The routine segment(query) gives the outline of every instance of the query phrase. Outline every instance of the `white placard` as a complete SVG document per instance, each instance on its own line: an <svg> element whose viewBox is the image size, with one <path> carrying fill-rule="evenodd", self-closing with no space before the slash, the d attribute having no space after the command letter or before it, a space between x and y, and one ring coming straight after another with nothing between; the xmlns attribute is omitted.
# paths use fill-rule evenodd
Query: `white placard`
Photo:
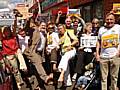
<svg viewBox="0 0 120 90"><path fill-rule="evenodd" d="M80 14L80 9L68 9L67 15L68 14Z"/></svg>
<svg viewBox="0 0 120 90"><path fill-rule="evenodd" d="M91 36L87 37L81 37L80 42L80 46L83 47L96 47L97 40L97 36Z"/></svg>

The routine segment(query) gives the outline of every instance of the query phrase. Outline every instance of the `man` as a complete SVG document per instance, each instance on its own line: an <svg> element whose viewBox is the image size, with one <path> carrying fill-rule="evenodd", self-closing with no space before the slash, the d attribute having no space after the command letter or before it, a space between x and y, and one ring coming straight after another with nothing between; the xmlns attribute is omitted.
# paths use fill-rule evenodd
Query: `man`
<svg viewBox="0 0 120 90"><path fill-rule="evenodd" d="M100 28L98 34L98 40L96 48L96 57L97 61L101 62L100 63L101 77L101 86L102 84L101 90L107 90L107 79L109 71L110 71L111 81L111 86L110 90L116 90L117 84L118 75L119 67L120 60L119 55L120 55L119 46L119 41L120 29L120 25L115 24L115 18L113 14L109 13L106 15L105 22L106 23L105 26ZM101 51L99 55L99 52L99 48L101 48Z"/></svg>
<svg viewBox="0 0 120 90"><path fill-rule="evenodd" d="M67 31L64 25L60 24L58 26L58 31L60 35L60 43L61 49L62 57L58 66L58 70L59 69L61 73L59 77L58 82L64 82L65 84L65 86L71 86L72 84L70 77L69 65L68 64L69 60L73 58L75 56L76 52L75 46L78 42L78 40L76 36L75 37L74 33L70 32Z"/></svg>
<svg viewBox="0 0 120 90"><path fill-rule="evenodd" d="M39 26L36 25L34 28L35 30L33 33L32 40L30 41L32 41L30 46L28 46L28 47L25 51L24 53L29 60L30 58L31 63L32 62L36 69L38 73L37 75L35 72L36 78L37 76L38 84L39 84L37 88L42 88L40 89L45 90L44 86L43 88L44 84L44 83L48 83L46 82L52 77L47 76L47 75L42 65L42 61L43 63L41 55L37 52L39 52L43 49L44 48L40 46L40 43L42 43L43 38L41 38L41 33L39 29ZM40 25L41 29L46 29L46 23L45 22L41 22ZM45 82L41 82L42 81L43 81ZM42 49L40 49L41 47Z"/></svg>

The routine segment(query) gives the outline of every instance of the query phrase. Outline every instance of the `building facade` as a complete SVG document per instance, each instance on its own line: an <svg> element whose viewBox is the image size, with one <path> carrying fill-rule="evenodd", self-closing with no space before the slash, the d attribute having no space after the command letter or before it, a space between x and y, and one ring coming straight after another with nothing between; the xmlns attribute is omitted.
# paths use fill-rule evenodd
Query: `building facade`
<svg viewBox="0 0 120 90"><path fill-rule="evenodd" d="M101 22L102 23L106 14L107 13L111 11L113 7L113 4L116 3L120 3L120 0L31 0L34 1L32 7L30 9L31 12L36 13L35 15L37 14L39 7L38 5L42 5L41 6L42 13L48 13L52 19L56 19L56 18L58 11L62 11L63 13L62 17L65 18L65 16L67 12L67 10L68 8L73 9L80 9L80 13L82 17L86 22L91 21L94 17L98 18ZM38 4L39 3L41 4Z"/></svg>
<svg viewBox="0 0 120 90"><path fill-rule="evenodd" d="M99 19L100 19L101 22L105 22L103 21L106 14L107 13L111 11L113 7L113 4L116 3L120 3L120 0L69 0L69 7L72 8L79 8L81 10L81 14L82 16L85 20L86 21L90 21L95 17Z"/></svg>
<svg viewBox="0 0 120 90"><path fill-rule="evenodd" d="M69 5L68 4L68 0L44 0L42 3L42 9L43 13L49 13L50 17L53 21L55 21L58 11L62 11L63 15L62 14L62 18L65 18L66 12L67 14L67 9Z"/></svg>

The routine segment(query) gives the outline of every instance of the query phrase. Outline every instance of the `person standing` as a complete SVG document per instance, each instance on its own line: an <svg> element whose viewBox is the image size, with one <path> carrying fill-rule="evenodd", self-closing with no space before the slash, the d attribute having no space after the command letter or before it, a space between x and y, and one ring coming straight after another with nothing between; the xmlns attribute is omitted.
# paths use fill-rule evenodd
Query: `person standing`
<svg viewBox="0 0 120 90"><path fill-rule="evenodd" d="M99 29L98 36L98 40L96 48L96 57L97 61L101 62L100 63L101 77L101 90L107 90L107 79L109 71L110 71L111 85L110 90L116 90L117 86L117 82L119 69L120 58L119 57L120 53L119 42L120 29L120 25L116 24L115 23L115 16L113 14L109 13L108 13L105 18L105 24L106 22L105 26L104 26ZM99 52L99 48L101 48L100 54Z"/></svg>
<svg viewBox="0 0 120 90"><path fill-rule="evenodd" d="M92 26L93 30L92 28L92 34L93 32L96 37L98 35L98 33L100 26L100 22L97 18L93 18L92 22Z"/></svg>

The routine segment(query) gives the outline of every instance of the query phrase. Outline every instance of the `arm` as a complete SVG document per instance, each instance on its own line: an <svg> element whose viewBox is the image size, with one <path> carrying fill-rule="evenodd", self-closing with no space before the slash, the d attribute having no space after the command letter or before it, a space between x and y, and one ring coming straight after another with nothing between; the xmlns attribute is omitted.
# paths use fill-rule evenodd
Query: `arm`
<svg viewBox="0 0 120 90"><path fill-rule="evenodd" d="M82 25L83 25L83 28L85 26L85 22L80 16L76 15L74 16L80 20Z"/></svg>
<svg viewBox="0 0 120 90"><path fill-rule="evenodd" d="M13 28L13 35L16 36L16 32L17 24L17 16L15 14L15 18Z"/></svg>
<svg viewBox="0 0 120 90"><path fill-rule="evenodd" d="M58 24L60 19L61 14L62 16L62 11L59 11L58 14L56 21L56 24Z"/></svg>
<svg viewBox="0 0 120 90"><path fill-rule="evenodd" d="M76 46L77 43L78 45L78 39L72 31L69 31L68 34L69 38L72 39L71 46L74 46L72 47Z"/></svg>
<svg viewBox="0 0 120 90"><path fill-rule="evenodd" d="M96 58L98 62L100 59L99 51L100 47L100 42L99 40L96 44Z"/></svg>

